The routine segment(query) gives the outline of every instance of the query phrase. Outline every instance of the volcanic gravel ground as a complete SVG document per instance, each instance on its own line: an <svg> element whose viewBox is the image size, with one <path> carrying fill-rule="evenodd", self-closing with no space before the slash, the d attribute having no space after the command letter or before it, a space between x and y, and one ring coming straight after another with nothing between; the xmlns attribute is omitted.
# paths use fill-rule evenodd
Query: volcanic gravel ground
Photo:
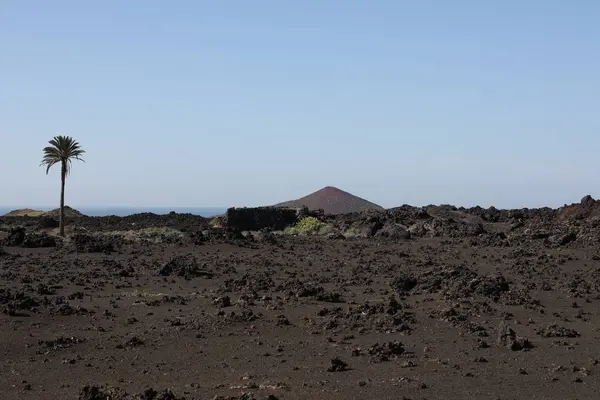
<svg viewBox="0 0 600 400"><path fill-rule="evenodd" d="M0 255L0 381L4 399L272 399L592 399L600 392L599 316L600 264L595 248L536 248L472 246L467 239L433 239L393 240L273 237L246 247L222 243L198 245L124 245L117 251L101 253L77 253L58 248L5 248Z"/></svg>

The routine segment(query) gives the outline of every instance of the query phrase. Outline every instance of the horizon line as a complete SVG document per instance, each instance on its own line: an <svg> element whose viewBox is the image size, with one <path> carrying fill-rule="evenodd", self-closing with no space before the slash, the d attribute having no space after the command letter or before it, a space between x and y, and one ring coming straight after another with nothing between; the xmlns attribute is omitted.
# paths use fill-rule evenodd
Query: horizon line
<svg viewBox="0 0 600 400"><path fill-rule="evenodd" d="M224 209L229 208L232 206L226 207L228 206L140 206L118 205L90 205L76 206L66 205L64 206L76 209L81 208L129 208L133 209L150 208L162 208L166 209L173 208L180 208L211 209ZM60 208L59 206L53 205L54 206L43 205L19 206L11 205L0 205L0 207L5 208L25 209L28 208L34 209L35 208L43 209L47 208L54 209Z"/></svg>

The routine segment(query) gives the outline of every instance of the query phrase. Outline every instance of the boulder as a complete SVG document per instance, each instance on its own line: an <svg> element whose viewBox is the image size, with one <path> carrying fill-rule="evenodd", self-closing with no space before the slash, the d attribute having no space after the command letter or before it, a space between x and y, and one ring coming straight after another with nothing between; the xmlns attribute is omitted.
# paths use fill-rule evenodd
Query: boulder
<svg viewBox="0 0 600 400"><path fill-rule="evenodd" d="M23 242L25 239L26 234L25 233L25 229L20 227L12 228L7 239L6 240L6 245L9 246L20 246Z"/></svg>
<svg viewBox="0 0 600 400"><path fill-rule="evenodd" d="M402 225L394 223L386 223L380 230L376 232L375 237L382 237L399 240L404 239L411 239L411 233L408 228Z"/></svg>
<svg viewBox="0 0 600 400"><path fill-rule="evenodd" d="M33 233L27 234L26 235L22 243L22 246L28 248L56 247L56 239L49 235L44 232L37 232Z"/></svg>
<svg viewBox="0 0 600 400"><path fill-rule="evenodd" d="M205 269L204 266L200 266L195 256L188 254L189 255L176 256L172 257L169 261L162 265L162 266L158 272L159 275L164 276L180 276L187 280L189 280L198 277L203 277L212 278L214 274L210 271Z"/></svg>
<svg viewBox="0 0 600 400"><path fill-rule="evenodd" d="M115 251L122 245L124 239L120 236L108 236L80 233L72 235L71 239L77 252L84 253L102 253L100 252L108 253Z"/></svg>
<svg viewBox="0 0 600 400"><path fill-rule="evenodd" d="M595 201L593 197L589 195L587 195L583 197L580 202L581 206L586 207L590 207L594 206L596 201Z"/></svg>
<svg viewBox="0 0 600 400"><path fill-rule="evenodd" d="M519 351L528 350L534 347L533 346L530 341L522 337L518 336L514 330L508 325L503 322L499 325L498 331L498 335L497 342L498 346L504 347L513 351Z"/></svg>
<svg viewBox="0 0 600 400"><path fill-rule="evenodd" d="M563 246L577 239L577 234L573 232L565 234L558 234L552 235L547 238L548 242L551 246L556 247Z"/></svg>

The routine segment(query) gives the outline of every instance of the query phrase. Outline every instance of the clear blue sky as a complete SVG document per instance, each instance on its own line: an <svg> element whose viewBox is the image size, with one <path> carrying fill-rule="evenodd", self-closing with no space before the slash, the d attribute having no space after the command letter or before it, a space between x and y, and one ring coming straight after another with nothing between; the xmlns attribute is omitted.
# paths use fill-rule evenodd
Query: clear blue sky
<svg viewBox="0 0 600 400"><path fill-rule="evenodd" d="M46 141L59 132L76 137L88 152L85 164L76 164L67 183L67 203L76 206L217 206L270 204L304 195L329 184L385 205L441 203L509 207L565 204L577 201L586 193L600 198L600 2L589 0L482 0L356 1L346 0L160 1L136 0L82 1L5 0L0 2L0 205L56 205L59 198L59 168L48 175L38 166Z"/></svg>

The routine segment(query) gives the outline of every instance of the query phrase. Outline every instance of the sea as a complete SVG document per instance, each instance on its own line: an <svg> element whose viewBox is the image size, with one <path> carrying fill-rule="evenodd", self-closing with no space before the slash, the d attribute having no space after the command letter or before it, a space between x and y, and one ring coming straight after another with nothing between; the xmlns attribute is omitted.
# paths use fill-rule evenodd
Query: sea
<svg viewBox="0 0 600 400"><path fill-rule="evenodd" d="M139 213L167 214L171 212L182 213L188 213L205 217L209 217L224 214L228 208L210 207L126 207L73 207L85 215L90 216L126 216ZM4 207L0 206L0 216L19 208L26 208L24 207ZM44 207L26 207L36 210L49 211L54 208Z"/></svg>

